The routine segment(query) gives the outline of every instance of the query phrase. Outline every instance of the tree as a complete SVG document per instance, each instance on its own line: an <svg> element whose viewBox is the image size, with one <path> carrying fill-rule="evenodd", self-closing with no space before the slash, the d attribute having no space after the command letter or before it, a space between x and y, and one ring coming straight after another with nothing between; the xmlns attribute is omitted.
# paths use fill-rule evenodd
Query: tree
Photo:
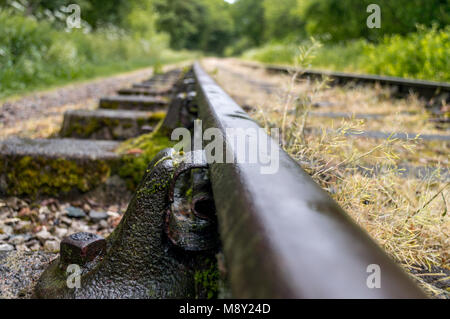
<svg viewBox="0 0 450 319"><path fill-rule="evenodd" d="M360 38L362 37L371 40L376 41L386 34L406 34L410 32L415 32L417 24L428 26L435 24L441 27L450 24L450 3L446 0L379 0L376 2L381 8L381 29L369 29L366 24L366 20L369 14L366 11L367 6L374 2L371 0L323 0L319 1L311 0L298 0L298 6L299 14L306 23L306 29L309 34L326 34L330 35L332 41L339 41Z"/></svg>
<svg viewBox="0 0 450 319"><path fill-rule="evenodd" d="M202 50L207 52L222 53L223 49L227 46L232 37L233 31L233 23L230 12L229 5L222 0L155 0L155 7L158 13L157 26L159 31L166 32L170 35L170 43L172 48L179 49L184 48L198 50Z"/></svg>
<svg viewBox="0 0 450 319"><path fill-rule="evenodd" d="M297 37L303 35L303 26L304 24L299 14L297 0L264 0L263 3L266 35L266 39L272 39L281 40L287 37Z"/></svg>
<svg viewBox="0 0 450 319"><path fill-rule="evenodd" d="M259 0L237 0L231 7L231 14L234 20L235 38L245 38L248 46L258 46L263 44L264 38L265 22L263 1Z"/></svg>

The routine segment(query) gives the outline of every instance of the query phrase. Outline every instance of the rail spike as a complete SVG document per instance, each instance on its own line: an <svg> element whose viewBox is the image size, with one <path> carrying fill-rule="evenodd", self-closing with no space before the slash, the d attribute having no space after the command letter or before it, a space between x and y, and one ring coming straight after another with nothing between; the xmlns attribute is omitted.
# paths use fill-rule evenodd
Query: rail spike
<svg viewBox="0 0 450 319"><path fill-rule="evenodd" d="M149 165L147 171L119 225L106 240L96 235L71 235L61 243L61 257L52 262L40 278L34 291L37 298L193 298L195 294L194 272L203 258L213 256L217 248L217 236L215 226L214 206L210 205L212 200L206 181L206 164L203 156L195 157L193 152L183 154L171 149L165 149L158 154ZM190 214L196 218L193 222L201 226L200 230L190 235L189 230L200 228L193 226L191 218L186 225L179 219L181 195L180 189L189 190L185 183L192 183L192 201ZM69 288L68 282L67 265L76 263L80 266L81 272L79 288Z"/></svg>

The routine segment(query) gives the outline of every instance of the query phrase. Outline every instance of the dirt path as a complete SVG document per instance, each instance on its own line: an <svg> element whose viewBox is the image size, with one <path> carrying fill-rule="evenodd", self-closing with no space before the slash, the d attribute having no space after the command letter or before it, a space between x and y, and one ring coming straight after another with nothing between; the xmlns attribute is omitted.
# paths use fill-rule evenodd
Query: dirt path
<svg viewBox="0 0 450 319"><path fill-rule="evenodd" d="M0 138L4 138L12 135L16 136L34 138L42 138L47 137L58 132L62 122L62 116L65 111L71 109L91 109L96 108L98 101L100 97L113 94L119 89L129 86L133 83L138 82L150 77L152 73L152 68L146 68L135 71L98 79L81 83L67 85L62 87L40 92L31 93L19 98L12 98L0 103ZM168 70L174 67L174 65L168 65L163 69Z"/></svg>

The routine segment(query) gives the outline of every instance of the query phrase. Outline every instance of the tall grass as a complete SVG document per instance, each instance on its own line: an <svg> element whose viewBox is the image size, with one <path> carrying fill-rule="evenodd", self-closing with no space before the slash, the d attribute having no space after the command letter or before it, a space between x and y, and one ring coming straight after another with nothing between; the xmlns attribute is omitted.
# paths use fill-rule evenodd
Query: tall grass
<svg viewBox="0 0 450 319"><path fill-rule="evenodd" d="M364 39L337 44L326 44L317 52L312 67L334 70L359 72L375 74L442 81L450 81L450 26L445 29L439 30L435 28L418 28L417 32L404 36L397 35L387 36L378 43L370 43ZM271 43L259 48L249 50L242 54L244 58L266 63L293 64L298 52L299 45L295 43Z"/></svg>
<svg viewBox="0 0 450 319"><path fill-rule="evenodd" d="M146 38L139 37L127 34L115 28L110 28L89 33L85 33L83 30L73 29L69 32L57 28L44 20L38 20L31 16L25 16L14 12L9 9L0 9L0 98L9 95L29 90L67 82L78 79L84 79L153 65L155 63L162 63L186 57L186 54L177 55L167 50L165 39L158 35Z"/></svg>

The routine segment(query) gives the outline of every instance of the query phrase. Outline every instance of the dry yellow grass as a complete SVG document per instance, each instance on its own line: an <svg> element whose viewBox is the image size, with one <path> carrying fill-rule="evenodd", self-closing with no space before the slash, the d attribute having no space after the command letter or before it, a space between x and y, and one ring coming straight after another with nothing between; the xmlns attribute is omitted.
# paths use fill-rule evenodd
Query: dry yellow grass
<svg viewBox="0 0 450 319"><path fill-rule="evenodd" d="M400 163L433 164L448 166L449 142L437 142L425 143L419 139L403 140L391 139L381 140L350 138L344 135L346 130L366 130L386 128L394 132L414 131L418 133L442 133L423 121L419 112L423 105L414 97L404 100L391 100L382 88L328 88L325 83L297 83L289 77L265 73L261 70L251 70L229 60L206 59L203 64L216 79L222 87L242 105L251 105L250 114L267 128L278 127L282 130L282 144L285 150L300 163L316 182L324 188L348 213L363 228L398 262L408 269L437 267L450 269L450 218L448 212L450 190L449 183L435 178L421 180L413 178L400 178L396 172ZM343 112L374 113L373 109L376 103L378 112L392 114L385 123L352 119L332 121L308 116L314 102L324 100L346 106L325 110ZM386 167L382 174L373 178L364 175L354 167L369 164L382 165ZM311 126L340 129L339 133L327 133L325 129L322 135L304 135L304 130ZM421 276L415 275L429 294L444 296L446 292L424 282ZM279 88L266 92L243 77L271 83ZM399 111L415 112L419 114L400 122ZM449 283L450 278L444 276L441 280Z"/></svg>
<svg viewBox="0 0 450 319"><path fill-rule="evenodd" d="M50 108L46 110L46 114L40 117L34 117L24 121L19 121L12 125L5 127L0 127L0 138L5 138L9 136L14 136L30 138L44 138L58 134L62 124L64 112L68 110L81 109L95 109L97 101L94 99L88 99L75 104L68 104Z"/></svg>

